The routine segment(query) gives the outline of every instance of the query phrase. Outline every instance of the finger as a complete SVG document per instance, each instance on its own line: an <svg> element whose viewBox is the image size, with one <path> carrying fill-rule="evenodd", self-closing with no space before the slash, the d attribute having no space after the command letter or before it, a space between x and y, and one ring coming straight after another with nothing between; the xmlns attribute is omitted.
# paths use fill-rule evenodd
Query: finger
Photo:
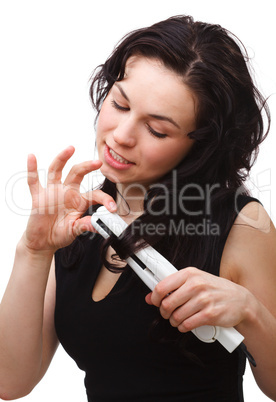
<svg viewBox="0 0 276 402"><path fill-rule="evenodd" d="M199 306L191 300L190 300L185 304L180 306L179 308L175 309L169 318L171 325L175 327L179 327L184 321L196 314L201 310L200 306Z"/></svg>
<svg viewBox="0 0 276 402"><path fill-rule="evenodd" d="M75 151L75 149L73 146L69 146L57 155L56 157L50 165L48 171L48 184L56 184L61 182L62 172L63 169L69 159L71 158Z"/></svg>
<svg viewBox="0 0 276 402"><path fill-rule="evenodd" d="M85 216L85 217L78 219L74 222L72 229L74 237L76 237L86 232L93 232L97 233L97 232L94 228L91 223L91 216Z"/></svg>
<svg viewBox="0 0 276 402"><path fill-rule="evenodd" d="M162 316L166 319L169 319L174 312L175 311L181 306L185 304L190 300L191 296L190 292L186 289L186 287L182 285L182 286L162 299L160 306L160 312Z"/></svg>
<svg viewBox="0 0 276 402"><path fill-rule="evenodd" d="M35 155L32 154L28 155L27 164L27 169L28 173L27 180L30 191L32 196L37 195L42 188L42 187L39 180L39 177L37 169L37 161Z"/></svg>
<svg viewBox="0 0 276 402"><path fill-rule="evenodd" d="M102 163L102 162L98 160L99 161L89 161L78 164L72 167L64 182L64 185L72 185L78 188L83 180L84 176L89 173L91 172L99 169Z"/></svg>
<svg viewBox="0 0 276 402"><path fill-rule="evenodd" d="M199 327L206 325L216 325L213 323L205 317L202 311L200 311L190 316L179 324L177 327L180 332L187 332Z"/></svg>
<svg viewBox="0 0 276 402"><path fill-rule="evenodd" d="M186 283L189 278L197 276L200 271L201 275L203 273L199 269L192 267L186 267L185 269L181 269L177 272L168 276L157 284L155 288L151 299L154 305L160 306L163 299L169 294L173 292L179 288Z"/></svg>
<svg viewBox="0 0 276 402"><path fill-rule="evenodd" d="M154 289L153 292L151 299L152 303L158 307L160 307L162 300L168 296L168 295L176 290L182 285L185 283L185 275L181 272L185 270L182 270L168 276L157 284Z"/></svg>
<svg viewBox="0 0 276 402"><path fill-rule="evenodd" d="M107 209L107 210L111 212L115 212L117 210L117 206L115 201L114 200L110 195L106 193L101 190L93 190L93 191L86 192L88 193L82 195L88 202L91 205L99 204L104 205Z"/></svg>
<svg viewBox="0 0 276 402"><path fill-rule="evenodd" d="M152 303L151 298L152 292L150 292L150 293L146 295L145 300L147 304L152 305L154 304Z"/></svg>

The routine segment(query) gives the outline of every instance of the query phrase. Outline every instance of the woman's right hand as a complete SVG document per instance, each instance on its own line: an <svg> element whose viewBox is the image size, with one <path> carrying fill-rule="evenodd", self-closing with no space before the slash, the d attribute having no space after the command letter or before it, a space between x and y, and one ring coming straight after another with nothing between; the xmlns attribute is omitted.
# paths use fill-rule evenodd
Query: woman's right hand
<svg viewBox="0 0 276 402"><path fill-rule="evenodd" d="M70 146L64 150L54 159L49 168L48 175L47 187L43 188L39 180L37 168L37 162L34 155L29 155L28 160L28 183L32 199L32 211L28 223L27 228L22 239L29 250L35 252L48 252L53 253L59 248L69 245L77 236L86 231L95 231L91 224L90 216L82 217L85 211L93 204L102 204L111 212L116 212L116 204L113 198L100 190L90 191L84 194L80 194L80 185L85 175L100 168L102 162L98 161L84 162L74 166L70 171L63 184L61 181L62 171L65 165L75 151L74 147Z"/></svg>

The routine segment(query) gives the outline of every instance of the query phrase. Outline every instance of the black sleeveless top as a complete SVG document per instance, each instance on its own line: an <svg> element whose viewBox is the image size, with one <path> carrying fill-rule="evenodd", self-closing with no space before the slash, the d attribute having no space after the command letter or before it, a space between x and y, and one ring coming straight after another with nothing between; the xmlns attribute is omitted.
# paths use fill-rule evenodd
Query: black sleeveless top
<svg viewBox="0 0 276 402"><path fill-rule="evenodd" d="M109 402L113 401L128 402L132 401L149 402L206 402L243 402L242 387L242 378L245 367L245 358L238 348L231 355L217 341L210 344L201 342L191 333L185 334L184 345L173 335L171 340L162 341L156 339L153 323L160 313L155 306L149 306L143 298L149 291L131 269L125 269L111 291L103 300L96 302L92 299L92 290L101 267L99 252L102 240L99 235L94 235L85 244L85 251L77 268L69 269L63 266L60 249L56 254L56 297L55 324L58 337L63 347L85 373L85 385L89 402ZM239 210L249 202L256 199L242 196L239 202ZM221 257L226 238L218 252ZM177 332L179 339L180 333L169 325L172 330Z"/></svg>

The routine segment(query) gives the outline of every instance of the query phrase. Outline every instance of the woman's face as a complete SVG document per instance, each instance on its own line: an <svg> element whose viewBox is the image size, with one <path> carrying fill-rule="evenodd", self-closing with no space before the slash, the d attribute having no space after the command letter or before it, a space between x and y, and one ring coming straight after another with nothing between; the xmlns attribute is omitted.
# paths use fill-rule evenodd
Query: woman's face
<svg viewBox="0 0 276 402"><path fill-rule="evenodd" d="M127 61L124 79L114 84L104 102L99 115L97 131L97 146L100 159L103 163L101 173L115 183L130 184L135 183L147 187L156 182L165 174L176 166L188 153L194 142L186 135L196 128L195 119L196 99L188 88L175 73L163 66L158 60L150 59L140 56L133 56Z"/></svg>

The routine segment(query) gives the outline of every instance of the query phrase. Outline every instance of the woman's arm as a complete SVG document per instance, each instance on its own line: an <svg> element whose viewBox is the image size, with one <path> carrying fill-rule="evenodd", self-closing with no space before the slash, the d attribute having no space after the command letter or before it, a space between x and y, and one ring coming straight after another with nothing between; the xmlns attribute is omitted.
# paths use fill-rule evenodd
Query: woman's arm
<svg viewBox="0 0 276 402"><path fill-rule="evenodd" d="M54 269L54 263L48 277L52 256L38 253L33 254L24 246L24 240L21 240L17 247L13 270L5 293L0 306L0 398L6 400L15 399L27 395L39 381L46 371L58 345L54 327L55 286Z"/></svg>
<svg viewBox="0 0 276 402"><path fill-rule="evenodd" d="M72 168L64 182L61 182L62 171L66 163L74 152L74 147L68 147L55 158L49 168L47 188L43 188L39 181L36 159L32 154L28 159L28 183L32 198L32 211L25 231L17 247L14 265L10 279L0 307L0 399L13 399L21 397L29 393L45 373L57 346L57 340L54 327L55 286L54 267L49 273L54 254L57 249L68 245L74 240L76 236L87 230L93 231L89 216L83 217L84 212L94 203L104 204L112 213L116 208L114 200L108 195L99 190L94 191L84 194L80 194L80 184L86 174L100 167L101 161L92 161L80 163Z"/></svg>
<svg viewBox="0 0 276 402"><path fill-rule="evenodd" d="M245 343L257 362L257 368L252 367L252 371L259 386L265 394L276 401L276 385L275 381L276 375L276 230L264 209L260 204L252 202L242 209L229 235L222 258L221 275L249 290L248 299L245 308L245 317L235 328L245 336Z"/></svg>

